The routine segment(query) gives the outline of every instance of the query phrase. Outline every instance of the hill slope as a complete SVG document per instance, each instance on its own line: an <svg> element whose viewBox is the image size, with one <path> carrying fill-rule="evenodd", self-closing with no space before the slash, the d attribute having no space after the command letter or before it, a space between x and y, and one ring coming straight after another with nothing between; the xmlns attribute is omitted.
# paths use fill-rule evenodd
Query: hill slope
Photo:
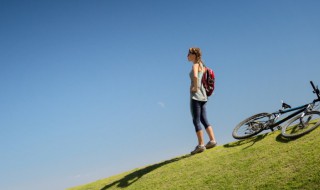
<svg viewBox="0 0 320 190"><path fill-rule="evenodd" d="M82 186L71 188L68 190L95 190L118 189L126 188L139 190L144 189L228 189L316 189L320 189L320 166L319 162L320 152L320 127L308 134L296 140L288 140L284 139L279 135L280 131L262 135L241 141L237 141L214 148L193 156L187 155L124 173L119 175L104 179Z"/></svg>

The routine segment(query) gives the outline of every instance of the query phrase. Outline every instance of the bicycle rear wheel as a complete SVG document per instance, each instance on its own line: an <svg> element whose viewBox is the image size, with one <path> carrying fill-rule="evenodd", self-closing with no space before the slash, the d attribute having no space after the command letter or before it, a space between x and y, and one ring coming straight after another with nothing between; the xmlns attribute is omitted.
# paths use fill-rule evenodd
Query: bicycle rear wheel
<svg viewBox="0 0 320 190"><path fill-rule="evenodd" d="M287 138L296 138L301 136L310 132L316 128L320 125L320 112L318 111L312 111L305 113L306 114L302 117L301 118L302 115L301 114L293 118L283 127L282 127L281 135Z"/></svg>
<svg viewBox="0 0 320 190"><path fill-rule="evenodd" d="M270 114L268 113L259 113L248 118L238 124L234 129L232 135L235 139L244 139L255 135L259 133L263 130L265 125L270 119Z"/></svg>

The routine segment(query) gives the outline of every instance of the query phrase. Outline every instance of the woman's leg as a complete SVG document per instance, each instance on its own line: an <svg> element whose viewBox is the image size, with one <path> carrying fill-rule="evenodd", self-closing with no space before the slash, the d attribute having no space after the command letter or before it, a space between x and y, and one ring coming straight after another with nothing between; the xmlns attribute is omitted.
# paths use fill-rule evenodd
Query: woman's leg
<svg viewBox="0 0 320 190"><path fill-rule="evenodd" d="M207 133L211 142L216 142L215 139L215 138L214 134L213 129L209 123L207 118L206 107L206 102L203 102L201 105L201 114L200 118L201 122L205 127Z"/></svg>
<svg viewBox="0 0 320 190"><path fill-rule="evenodd" d="M203 134L202 130L197 131L196 133L198 140L198 145L204 145Z"/></svg>
<svg viewBox="0 0 320 190"><path fill-rule="evenodd" d="M193 122L195 129L198 140L198 145L204 145L203 134L200 122L201 108L201 102L197 101L192 99L191 102L191 110Z"/></svg>
<svg viewBox="0 0 320 190"><path fill-rule="evenodd" d="M209 137L210 141L215 142L216 142L213 130L214 129L210 126L206 128L206 131Z"/></svg>

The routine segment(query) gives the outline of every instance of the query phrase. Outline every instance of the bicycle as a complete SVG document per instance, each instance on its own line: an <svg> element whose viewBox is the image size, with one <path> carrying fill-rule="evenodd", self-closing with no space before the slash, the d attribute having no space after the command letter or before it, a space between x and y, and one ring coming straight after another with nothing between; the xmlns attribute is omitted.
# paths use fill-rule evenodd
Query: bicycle
<svg viewBox="0 0 320 190"><path fill-rule="evenodd" d="M300 106L292 108L291 106L287 104L282 101L282 109L276 112L272 113L260 113L252 116L244 120L237 125L234 129L232 135L236 139L243 139L251 137L258 134L264 130L269 130L274 131L274 128L281 130L281 135L287 138L296 138L301 136L310 132L316 128L320 125L320 112L315 109L320 105L316 105L320 100L320 94L318 86L316 88L311 80L310 83L317 97L310 103ZM280 115L295 111L295 112L286 117L279 120ZM282 127L279 125L287 121L289 121Z"/></svg>

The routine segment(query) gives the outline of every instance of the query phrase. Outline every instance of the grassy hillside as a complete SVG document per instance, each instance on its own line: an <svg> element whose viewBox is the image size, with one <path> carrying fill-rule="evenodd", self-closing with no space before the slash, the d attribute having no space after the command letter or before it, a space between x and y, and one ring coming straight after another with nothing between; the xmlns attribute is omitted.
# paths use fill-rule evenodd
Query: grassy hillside
<svg viewBox="0 0 320 190"><path fill-rule="evenodd" d="M124 173L119 175L104 179L82 186L71 188L68 190L91 190L124 189L122 188L139 190L146 189L206 189L210 190L215 189L307 189L320 189L320 166L319 162L320 152L320 127L299 139L289 141L284 139L279 135L280 131L262 135L241 141L237 141L214 148L193 156L187 155Z"/></svg>

